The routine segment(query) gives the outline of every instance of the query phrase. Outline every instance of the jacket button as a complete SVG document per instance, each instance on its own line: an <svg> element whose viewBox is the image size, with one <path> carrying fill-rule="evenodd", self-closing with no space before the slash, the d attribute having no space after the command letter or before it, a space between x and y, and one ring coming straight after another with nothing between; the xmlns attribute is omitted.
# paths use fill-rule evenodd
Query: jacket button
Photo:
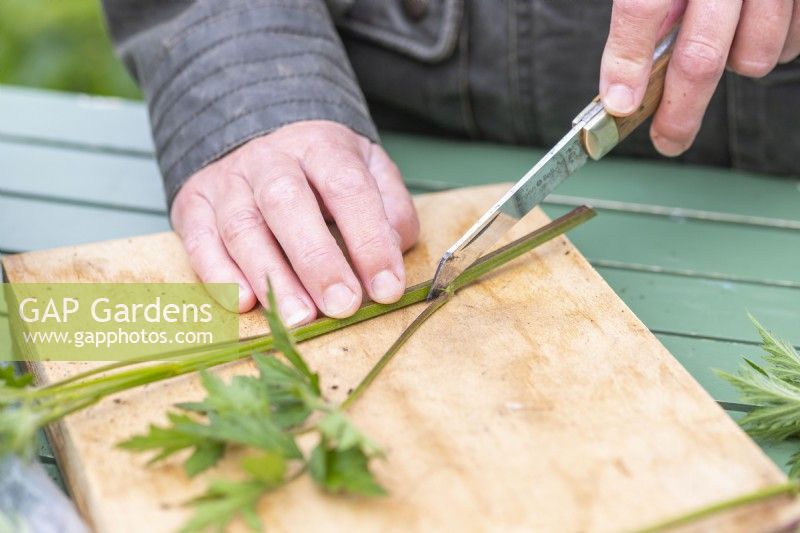
<svg viewBox="0 0 800 533"><path fill-rule="evenodd" d="M402 4L405 14L410 18L414 20L418 20L424 17L428 13L429 1L427 0L402 0Z"/></svg>

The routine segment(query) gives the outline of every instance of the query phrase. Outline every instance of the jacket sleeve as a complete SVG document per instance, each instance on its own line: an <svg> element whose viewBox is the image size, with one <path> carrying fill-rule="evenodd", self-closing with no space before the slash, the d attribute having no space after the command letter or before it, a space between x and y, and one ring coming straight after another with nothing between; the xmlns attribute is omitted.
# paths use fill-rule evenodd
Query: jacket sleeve
<svg viewBox="0 0 800 533"><path fill-rule="evenodd" d="M104 0L105 12L112 37L124 62L144 92L148 105L152 131L169 205L186 179L202 167L249 140L296 121L318 119L337 121L376 142L377 133L326 4L323 0Z"/></svg>

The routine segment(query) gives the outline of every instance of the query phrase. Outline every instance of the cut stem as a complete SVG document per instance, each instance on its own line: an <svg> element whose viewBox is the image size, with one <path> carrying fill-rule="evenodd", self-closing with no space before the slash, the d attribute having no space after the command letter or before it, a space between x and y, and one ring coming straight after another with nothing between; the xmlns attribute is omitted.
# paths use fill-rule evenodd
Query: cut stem
<svg viewBox="0 0 800 533"><path fill-rule="evenodd" d="M385 367L391 361L401 348L419 328L422 324L448 301L452 296L452 292L448 291L444 291L427 305L423 310L400 335L382 357L376 363L348 397L341 404L341 409L346 409L365 393L366 390Z"/></svg>
<svg viewBox="0 0 800 533"><path fill-rule="evenodd" d="M168 359L177 355L178 359L132 368L126 368L142 361L134 360L130 364L114 363L93 369L41 388L20 391L20 398L37 401L50 405L60 405L58 412L62 416L83 408L111 394L139 386L237 360L256 352L271 350L273 341L270 334L211 349L201 349L192 354L178 352L158 356ZM592 218L596 213L588 207L580 207L541 228L481 258L462 273L452 284L452 289L456 290L551 239ZM342 319L323 318L292 330L293 337L299 342L320 336L424 301L429 291L432 279L408 288L400 300L392 304L366 303L353 316ZM389 355L371 378L370 382L393 356Z"/></svg>
<svg viewBox="0 0 800 533"><path fill-rule="evenodd" d="M359 399L380 373L396 355L400 349L422 325L427 320L450 300L456 290L471 283L483 275L517 257L521 254L546 242L594 216L594 212L589 208L582 206L521 239L515 241L483 257L460 275L421 312L400 335L341 405L341 409L346 409Z"/></svg>

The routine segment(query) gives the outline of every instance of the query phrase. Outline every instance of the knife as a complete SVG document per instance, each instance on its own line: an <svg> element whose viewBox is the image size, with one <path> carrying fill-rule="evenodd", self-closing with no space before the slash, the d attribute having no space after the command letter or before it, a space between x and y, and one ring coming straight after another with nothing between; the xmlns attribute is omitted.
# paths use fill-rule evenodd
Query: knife
<svg viewBox="0 0 800 533"><path fill-rule="evenodd" d="M667 66L679 27L675 27L656 47L653 58L653 64L643 102L633 114L625 117L615 117L606 112L599 95L575 117L571 130L485 213L474 224L467 232L445 251L438 264L427 299L431 300L443 291L468 267L503 236L515 224L542 201L565 179L585 164L588 159L599 160L655 112L661 99Z"/></svg>

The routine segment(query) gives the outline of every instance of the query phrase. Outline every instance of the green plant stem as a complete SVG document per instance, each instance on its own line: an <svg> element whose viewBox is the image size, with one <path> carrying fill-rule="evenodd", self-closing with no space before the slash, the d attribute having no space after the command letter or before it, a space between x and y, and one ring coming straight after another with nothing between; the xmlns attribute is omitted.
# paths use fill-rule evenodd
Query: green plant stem
<svg viewBox="0 0 800 533"><path fill-rule="evenodd" d="M482 258L460 275L421 312L402 333L345 400L341 403L341 408L345 410L361 397L365 391L411 337L430 317L450 300L455 291L473 282L478 278L524 253L548 241L594 216L594 212L586 207L580 207L521 239L511 243Z"/></svg>
<svg viewBox="0 0 800 533"><path fill-rule="evenodd" d="M800 490L800 481L793 479L784 483L765 487L746 494L711 504L684 514L667 519L636 530L631 533L654 533L664 531L696 522L722 512L766 500L780 495L789 494L797 495Z"/></svg>
<svg viewBox="0 0 800 533"><path fill-rule="evenodd" d="M24 399L40 400L50 405L62 405L57 411L63 416L86 406L87 398L92 398L92 403L108 395L139 386L237 360L256 352L270 350L273 340L269 334L259 337L235 343L231 346L212 350L201 350L199 354L174 361L164 362L112 372L128 365L120 363L114 363L93 369L42 388L22 391ZM573 228L594 216L596 212L586 207L579 207L547 225L483 257L463 272L452 284L452 289L456 290L551 239ZM293 336L299 342L320 336L394 311L424 301L429 291L432 279L408 288L400 300L392 304L366 303L353 316L342 319L323 318L292 330Z"/></svg>
<svg viewBox="0 0 800 533"><path fill-rule="evenodd" d="M479 278L518 257L523 254L593 218L597 214L594 210L585 206L581 206L544 226L480 258L453 281L450 286L454 292L473 282Z"/></svg>
<svg viewBox="0 0 800 533"><path fill-rule="evenodd" d="M427 306L423 310L409 325L401 334L356 387L353 391L341 404L341 408L345 410L362 396L366 390L399 351L400 349L422 325L429 318L446 303L449 301L453 293L450 291L445 291L440 294Z"/></svg>

